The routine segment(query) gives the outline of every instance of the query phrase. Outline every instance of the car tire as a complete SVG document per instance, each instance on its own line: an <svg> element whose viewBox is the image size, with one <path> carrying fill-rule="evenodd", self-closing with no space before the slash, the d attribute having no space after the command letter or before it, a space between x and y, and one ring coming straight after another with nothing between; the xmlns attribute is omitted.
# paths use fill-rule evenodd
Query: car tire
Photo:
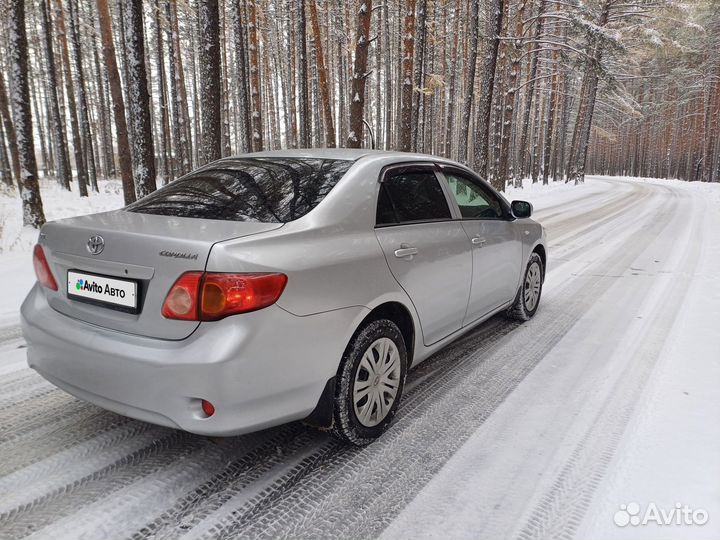
<svg viewBox="0 0 720 540"><path fill-rule="evenodd" d="M332 435L343 441L358 446L364 446L374 441L388 428L398 408L404 386L407 370L407 349L401 332L395 323L386 319L378 319L367 324L353 337L344 354L339 367L334 399Z"/></svg>
<svg viewBox="0 0 720 540"><path fill-rule="evenodd" d="M534 316L539 306L544 278L544 272L542 260L538 253L533 252L530 257L525 271L523 275L523 281L517 293L515 301L507 313L510 318L521 321L526 321Z"/></svg>

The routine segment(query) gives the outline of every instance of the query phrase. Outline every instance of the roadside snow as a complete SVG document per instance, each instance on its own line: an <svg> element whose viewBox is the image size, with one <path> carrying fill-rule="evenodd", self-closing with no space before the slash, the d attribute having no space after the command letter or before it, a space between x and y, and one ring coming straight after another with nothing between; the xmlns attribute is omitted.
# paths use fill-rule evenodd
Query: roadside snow
<svg viewBox="0 0 720 540"><path fill-rule="evenodd" d="M23 228L20 201L16 192L3 188L0 192L0 327L18 325L18 310L25 296L35 281L31 255L32 249L37 240L37 231L31 228ZM72 186L75 191L68 192L52 180L44 179L40 181L45 214L48 221L69 217L112 210L123 206L122 184L118 180L98 181L100 193L92 193L86 198L79 197L76 184Z"/></svg>
<svg viewBox="0 0 720 540"><path fill-rule="evenodd" d="M720 320L720 289L716 274L720 266L720 184L688 183L674 180L671 185L706 201L700 216L699 236L688 240L701 245L698 266L690 277L690 284L655 368L641 397L641 404L630 423L606 477L597 490L592 507L579 531L578 538L720 538L720 363L720 333L717 327ZM703 525L658 525L652 521L645 525L618 527L609 517L632 503L637 503L639 512L636 516L642 520L651 504L660 511L684 510L685 505L691 510L706 512L709 521ZM662 181L644 179L640 181L656 184Z"/></svg>

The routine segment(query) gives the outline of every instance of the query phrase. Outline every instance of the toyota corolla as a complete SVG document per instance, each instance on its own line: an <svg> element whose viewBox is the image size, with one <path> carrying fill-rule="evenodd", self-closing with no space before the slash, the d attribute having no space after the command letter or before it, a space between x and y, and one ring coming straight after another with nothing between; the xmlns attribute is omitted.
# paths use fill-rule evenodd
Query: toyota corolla
<svg viewBox="0 0 720 540"><path fill-rule="evenodd" d="M344 441L359 445L370 443L387 428L397 410L408 369L493 315L502 312L525 321L538 309L546 265L544 229L530 218L533 206L520 200L510 204L477 174L458 163L428 155L360 150L306 150L257 153L219 160L195 171L120 210L46 223L33 252L37 281L22 307L22 326L28 345L28 364L50 382L80 398L129 417L205 435L236 435L300 419L328 429Z"/></svg>

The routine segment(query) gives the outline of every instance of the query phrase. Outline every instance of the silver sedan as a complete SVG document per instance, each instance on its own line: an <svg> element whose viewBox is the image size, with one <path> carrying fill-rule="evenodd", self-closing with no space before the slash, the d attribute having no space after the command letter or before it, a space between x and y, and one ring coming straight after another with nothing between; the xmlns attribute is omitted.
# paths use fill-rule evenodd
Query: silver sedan
<svg viewBox="0 0 720 540"><path fill-rule="evenodd" d="M360 150L302 150L257 153L219 160L195 171L121 210L51 222L43 227L33 255L38 281L21 307L23 330L27 340L29 365L51 382L75 396L124 415L201 434L236 435L299 419L329 429L344 441L359 445L370 443L388 427L398 407L408 369L498 312L526 321L537 311L546 267L544 229L530 218L533 206L520 200L511 204L468 168L451 161L428 155Z"/></svg>

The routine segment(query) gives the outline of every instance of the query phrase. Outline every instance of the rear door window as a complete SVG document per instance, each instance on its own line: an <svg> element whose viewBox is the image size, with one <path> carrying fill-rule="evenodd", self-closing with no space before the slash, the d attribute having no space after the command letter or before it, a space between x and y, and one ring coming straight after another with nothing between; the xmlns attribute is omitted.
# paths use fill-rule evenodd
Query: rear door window
<svg viewBox="0 0 720 540"><path fill-rule="evenodd" d="M378 201L377 220L378 225L387 225L418 222L447 220L451 219L451 213L443 190L434 172L430 169L410 170L401 169L396 172L392 171L385 176L381 184Z"/></svg>
<svg viewBox="0 0 720 540"><path fill-rule="evenodd" d="M173 182L125 208L127 211L150 214L219 220L284 223L300 218L315 208L339 181L352 165L354 161L279 157L275 158L251 158L224 160L189 174Z"/></svg>

